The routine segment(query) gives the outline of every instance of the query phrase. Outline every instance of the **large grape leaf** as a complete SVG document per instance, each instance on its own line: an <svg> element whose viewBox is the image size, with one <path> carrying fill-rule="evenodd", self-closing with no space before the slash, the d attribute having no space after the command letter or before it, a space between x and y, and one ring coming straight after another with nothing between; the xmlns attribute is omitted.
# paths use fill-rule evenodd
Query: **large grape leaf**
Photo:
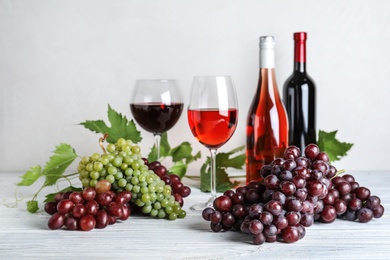
<svg viewBox="0 0 390 260"><path fill-rule="evenodd" d="M321 151L323 151L327 153L330 161L333 162L339 160L344 156L348 154L346 153L352 148L353 144L353 143L340 142L336 137L337 131L337 130L331 132L327 132L320 130L319 131L318 141L317 143Z"/></svg>
<svg viewBox="0 0 390 260"><path fill-rule="evenodd" d="M56 150L52 153L54 153L50 158L43 169L42 168L42 173L46 178L45 182L45 186L49 186L54 185L57 181L62 175L70 164L78 157L73 148L68 144L61 144L56 146Z"/></svg>
<svg viewBox="0 0 390 260"><path fill-rule="evenodd" d="M96 120L94 121L88 120L79 124L83 125L86 128L94 132L99 133L103 135L106 134L108 135L107 142L111 143L115 143L119 138L123 138L127 140L131 140L135 143L141 142L142 138L140 133L137 129L135 124L133 120L129 120L122 114L117 112L108 105L108 119L110 123L110 127L102 120Z"/></svg>
<svg viewBox="0 0 390 260"><path fill-rule="evenodd" d="M38 165L30 168L24 175L23 175L19 177L23 179L18 183L16 184L19 186L29 186L33 184L38 178L42 176L42 170L40 165Z"/></svg>

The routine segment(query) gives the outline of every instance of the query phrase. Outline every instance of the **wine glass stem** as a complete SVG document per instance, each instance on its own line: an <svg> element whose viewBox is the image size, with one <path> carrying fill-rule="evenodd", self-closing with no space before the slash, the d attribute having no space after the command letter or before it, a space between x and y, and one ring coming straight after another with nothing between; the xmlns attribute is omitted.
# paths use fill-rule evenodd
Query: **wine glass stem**
<svg viewBox="0 0 390 260"><path fill-rule="evenodd" d="M159 161L160 157L160 151L161 135L159 134L154 134L155 144L156 149L157 153L157 157L156 160Z"/></svg>
<svg viewBox="0 0 390 260"><path fill-rule="evenodd" d="M211 196L214 200L216 197L216 158L217 150L215 149L210 149L210 164L211 168L210 181L210 188Z"/></svg>

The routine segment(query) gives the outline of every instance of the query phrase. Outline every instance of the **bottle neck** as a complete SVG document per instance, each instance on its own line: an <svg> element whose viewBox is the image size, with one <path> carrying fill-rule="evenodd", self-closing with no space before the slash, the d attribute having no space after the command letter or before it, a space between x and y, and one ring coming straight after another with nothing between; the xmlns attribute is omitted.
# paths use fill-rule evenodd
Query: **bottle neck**
<svg viewBox="0 0 390 260"><path fill-rule="evenodd" d="M275 68L275 53L274 48L260 48L260 69L263 68Z"/></svg>
<svg viewBox="0 0 390 260"><path fill-rule="evenodd" d="M294 43L294 69L295 71L304 72L306 71L306 40L304 39L295 39Z"/></svg>

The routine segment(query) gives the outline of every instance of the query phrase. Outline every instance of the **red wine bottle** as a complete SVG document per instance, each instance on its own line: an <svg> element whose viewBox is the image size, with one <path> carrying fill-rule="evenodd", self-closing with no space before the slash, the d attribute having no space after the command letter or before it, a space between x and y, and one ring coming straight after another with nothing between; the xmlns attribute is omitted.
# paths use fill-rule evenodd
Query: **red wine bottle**
<svg viewBox="0 0 390 260"><path fill-rule="evenodd" d="M309 76L306 71L306 44L307 34L304 32L294 33L294 70L291 76L285 82L283 90L283 99L287 111L289 123L289 144L294 145L301 149L302 154L307 144L316 143L316 89L314 81Z"/></svg>
<svg viewBox="0 0 390 260"><path fill-rule="evenodd" d="M260 68L258 86L253 100L248 113L246 129L246 182L248 183L253 180L261 180L260 171L263 165L268 164L278 157L282 157L285 149L288 145L288 121L286 111L282 101L280 97L276 81L275 70L274 37L270 36L264 36L260 38Z"/></svg>

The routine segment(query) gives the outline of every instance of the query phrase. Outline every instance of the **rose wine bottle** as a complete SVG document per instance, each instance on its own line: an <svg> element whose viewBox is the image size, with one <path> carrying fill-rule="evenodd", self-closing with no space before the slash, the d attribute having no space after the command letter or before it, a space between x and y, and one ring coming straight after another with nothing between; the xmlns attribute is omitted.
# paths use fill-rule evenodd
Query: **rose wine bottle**
<svg viewBox="0 0 390 260"><path fill-rule="evenodd" d="M280 97L276 81L275 70L274 37L270 36L264 36L260 38L260 68L258 86L253 100L248 113L246 131L246 182L248 183L253 180L261 180L260 171L263 165L268 164L278 157L282 157L285 149L288 145L288 121L286 111L282 101Z"/></svg>
<svg viewBox="0 0 390 260"><path fill-rule="evenodd" d="M283 98L288 116L289 124L289 144L294 145L301 149L302 154L307 144L316 143L316 88L313 81L306 72L306 44L307 34L304 32L298 32L294 34L294 70L291 76L286 81L283 90Z"/></svg>

